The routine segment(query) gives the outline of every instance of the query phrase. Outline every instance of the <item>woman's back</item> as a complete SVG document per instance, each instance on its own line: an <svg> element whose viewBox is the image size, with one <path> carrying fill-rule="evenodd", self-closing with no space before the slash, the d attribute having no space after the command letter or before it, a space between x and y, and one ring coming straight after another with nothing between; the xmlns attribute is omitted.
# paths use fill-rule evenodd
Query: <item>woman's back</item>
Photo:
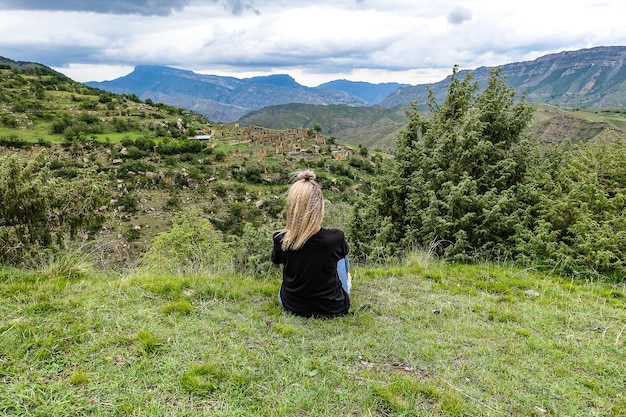
<svg viewBox="0 0 626 417"><path fill-rule="evenodd" d="M287 196L286 213L286 224L284 229L274 234L273 241L272 262L283 265L283 281L279 294L279 301L284 308L296 314L307 317L331 317L348 313L350 303L348 294L349 286L343 287L342 280L338 274L338 261L343 260L341 271L347 271L347 259L348 249L343 231L336 229L323 229L321 226L324 214L324 200L320 184L316 181L314 172L309 169L298 173L298 180L290 186Z"/></svg>
<svg viewBox="0 0 626 417"><path fill-rule="evenodd" d="M280 292L281 301L284 308L296 314L307 317L329 317L346 314L350 306L349 296L344 290L338 276L337 265L339 260L346 257L348 253L348 248L343 231L336 229L322 229L309 238L303 247L297 250L281 250L282 234L277 232L274 236L274 249L272 253L272 259L275 264L283 264L283 282Z"/></svg>

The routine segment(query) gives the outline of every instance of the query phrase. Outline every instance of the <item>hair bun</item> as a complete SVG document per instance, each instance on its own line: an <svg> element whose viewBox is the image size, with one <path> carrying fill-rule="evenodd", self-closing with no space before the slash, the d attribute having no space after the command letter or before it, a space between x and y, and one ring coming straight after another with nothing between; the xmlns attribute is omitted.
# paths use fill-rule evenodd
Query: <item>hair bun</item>
<svg viewBox="0 0 626 417"><path fill-rule="evenodd" d="M307 181L314 180L316 177L315 173L311 170L309 169L299 172L298 175L298 179Z"/></svg>

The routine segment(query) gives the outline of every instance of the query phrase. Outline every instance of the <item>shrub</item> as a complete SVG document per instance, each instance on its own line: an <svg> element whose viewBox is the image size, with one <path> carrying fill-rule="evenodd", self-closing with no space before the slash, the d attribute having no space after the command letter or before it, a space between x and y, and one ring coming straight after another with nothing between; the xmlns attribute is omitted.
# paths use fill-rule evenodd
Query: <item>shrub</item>
<svg viewBox="0 0 626 417"><path fill-rule="evenodd" d="M152 138L137 138L134 142L134 146L144 151L151 152L154 150L155 142Z"/></svg>
<svg viewBox="0 0 626 417"><path fill-rule="evenodd" d="M175 191L173 191L168 198L167 198L163 207L166 210L174 210L180 207L180 203L181 203L180 199L178 195Z"/></svg>
<svg viewBox="0 0 626 417"><path fill-rule="evenodd" d="M247 182L255 184L259 184L263 182L262 176L264 172L264 168L257 164L247 164L240 166L235 166L231 167L231 174L236 181L243 182Z"/></svg>
<svg viewBox="0 0 626 417"><path fill-rule="evenodd" d="M165 155L170 155L190 153L195 154L203 152L204 144L197 140L179 139L174 140L163 140L158 148L158 153Z"/></svg>
<svg viewBox="0 0 626 417"><path fill-rule="evenodd" d="M125 211L132 213L136 212L137 210L137 198L129 194L124 194L126 195L121 196L118 201L120 206L123 206Z"/></svg>
<svg viewBox="0 0 626 417"><path fill-rule="evenodd" d="M17 120L12 114L8 113L4 113L0 118L0 122L4 125L8 127L14 128L18 126L18 122Z"/></svg>
<svg viewBox="0 0 626 417"><path fill-rule="evenodd" d="M125 160L123 164L120 166L119 171L121 174L121 176L125 176L128 172L128 171L132 171L136 173L141 172L154 171L157 169L154 165L147 162L143 160L135 160L129 159L131 160Z"/></svg>
<svg viewBox="0 0 626 417"><path fill-rule="evenodd" d="M141 259L141 264L147 268L160 270L167 272L196 273L202 271L217 271L232 265L232 253L230 247L224 240L221 232L215 229L209 220L203 218L198 210L188 209L175 214L171 231L161 233L155 237L150 248Z"/></svg>
<svg viewBox="0 0 626 417"><path fill-rule="evenodd" d="M271 253L273 248L273 242L272 240L273 232L278 229L273 229L269 226L263 225L256 227L249 223L244 225L241 237L236 237L233 245L236 265L240 269L244 270L246 273L256 277L266 277L272 273Z"/></svg>
<svg viewBox="0 0 626 417"><path fill-rule="evenodd" d="M461 81L456 66L451 78L447 97L443 105L437 104L431 91L427 104L433 113L432 117L424 117L413 104L406 128L399 138L394 162L376 185L374 197L363 203L362 216L351 228L353 238L357 239L361 249L383 247L388 251L406 250L415 246L425 247L434 241L447 241L444 254L459 261L471 261L510 254L518 221L519 207L517 193L526 171L526 149L523 133L532 116L532 108L525 103L523 98L515 103L515 89L507 87L498 70L493 71L486 87L481 93L476 93L479 85L472 81L472 72Z"/></svg>
<svg viewBox="0 0 626 417"><path fill-rule="evenodd" d="M52 123L52 129L51 134L63 134L68 127L73 123L72 117L68 113L64 113Z"/></svg>
<svg viewBox="0 0 626 417"><path fill-rule="evenodd" d="M36 160L25 161L15 155L0 158L0 231L0 262L19 263L39 254L44 250L50 248L63 248L66 242L75 237L78 232L88 226L93 230L98 228L93 226L102 222L102 215L96 210L108 199L109 193L107 188L108 182L104 175L87 170L78 172L76 178L66 179L53 176L49 169Z"/></svg>
<svg viewBox="0 0 626 417"><path fill-rule="evenodd" d="M135 146L131 146L127 148L127 152L125 156L126 158L131 159L140 159L148 155L147 151L142 150Z"/></svg>
<svg viewBox="0 0 626 417"><path fill-rule="evenodd" d="M114 130L119 133L125 132L129 130L129 126L125 120L120 118L114 117L111 122L112 125Z"/></svg>
<svg viewBox="0 0 626 417"><path fill-rule="evenodd" d="M521 257L531 262L547 263L561 272L590 272L626 276L626 219L623 212L626 202L626 143L605 141L553 149L543 157L526 189L528 196L528 207L525 222L518 232L517 249Z"/></svg>

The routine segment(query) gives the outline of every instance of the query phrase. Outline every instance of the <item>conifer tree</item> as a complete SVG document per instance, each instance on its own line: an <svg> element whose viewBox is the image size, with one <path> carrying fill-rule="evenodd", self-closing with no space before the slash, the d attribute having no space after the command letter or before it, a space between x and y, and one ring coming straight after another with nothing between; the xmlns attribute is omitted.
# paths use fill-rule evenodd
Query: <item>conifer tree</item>
<svg viewBox="0 0 626 417"><path fill-rule="evenodd" d="M74 238L79 231L87 226L97 228L103 220L97 209L105 203L109 194L105 174L97 174L93 171L86 172L70 180L66 180L53 175L45 162L37 158L26 161L15 155L0 158L0 263L19 263L39 254L46 249L62 249L68 240Z"/></svg>
<svg viewBox="0 0 626 417"><path fill-rule="evenodd" d="M377 182L375 194L359 209L358 224L354 222L349 230L354 231L362 255L370 256L381 253L392 255L415 246L428 248L435 242L439 242L444 254L460 261L469 261L478 256L482 258L506 255L512 250L519 206L517 198L518 186L524 178L526 167L527 143L524 132L532 117L532 109L525 101L524 95L517 101L514 89L507 86L498 69L493 70L486 86L481 92L471 73L461 80L456 66L450 80L447 97L442 106L437 103L431 90L427 104L432 114L423 116L414 102L407 112L408 120L405 130L399 136L394 159L386 174Z"/></svg>

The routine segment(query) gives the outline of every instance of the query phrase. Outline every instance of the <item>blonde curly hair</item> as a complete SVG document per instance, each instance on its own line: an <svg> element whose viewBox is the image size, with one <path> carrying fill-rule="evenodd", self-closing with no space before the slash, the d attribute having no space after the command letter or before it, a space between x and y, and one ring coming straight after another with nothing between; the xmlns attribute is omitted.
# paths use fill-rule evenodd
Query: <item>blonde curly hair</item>
<svg viewBox="0 0 626 417"><path fill-rule="evenodd" d="M280 231L283 233L282 250L296 250L301 248L311 236L315 234L320 229L324 215L324 200L320 184L316 180L316 175L312 170L307 169L297 173L297 181L292 184L288 191L286 205L286 223L285 228Z"/></svg>

